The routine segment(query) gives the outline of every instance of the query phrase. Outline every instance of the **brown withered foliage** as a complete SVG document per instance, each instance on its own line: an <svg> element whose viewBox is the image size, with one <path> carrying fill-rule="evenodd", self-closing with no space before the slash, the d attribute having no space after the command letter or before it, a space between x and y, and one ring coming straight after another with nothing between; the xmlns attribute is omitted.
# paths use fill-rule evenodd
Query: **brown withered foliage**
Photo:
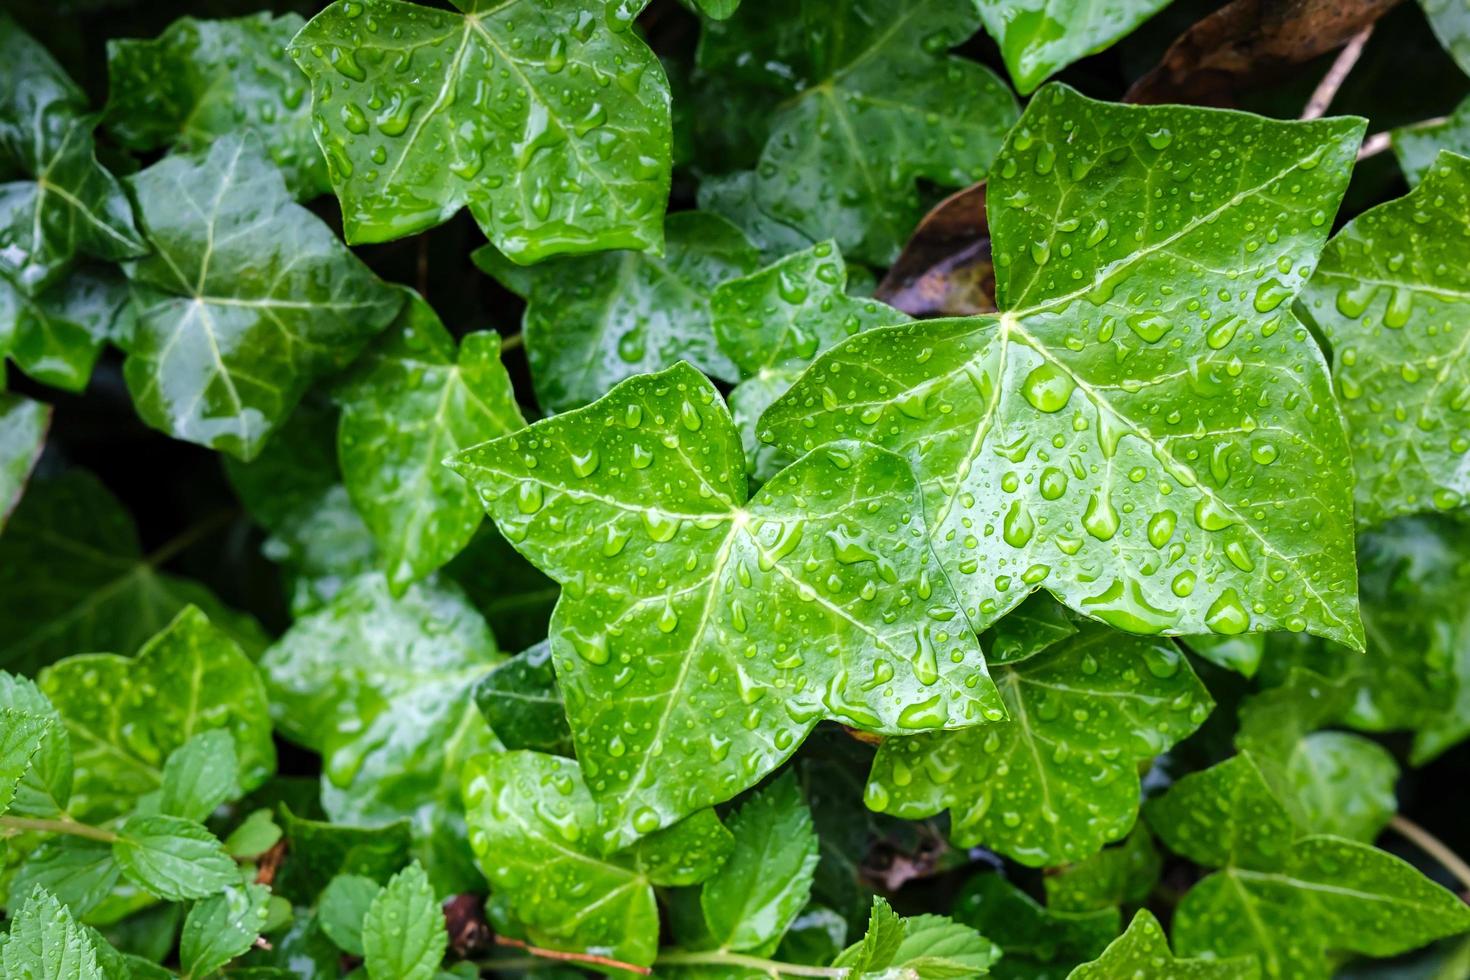
<svg viewBox="0 0 1470 980"><path fill-rule="evenodd" d="M996 311L994 296L995 281L986 213L985 184L979 183L960 191L940 202L922 219L900 255L875 292L875 297L915 317L959 316Z"/></svg>

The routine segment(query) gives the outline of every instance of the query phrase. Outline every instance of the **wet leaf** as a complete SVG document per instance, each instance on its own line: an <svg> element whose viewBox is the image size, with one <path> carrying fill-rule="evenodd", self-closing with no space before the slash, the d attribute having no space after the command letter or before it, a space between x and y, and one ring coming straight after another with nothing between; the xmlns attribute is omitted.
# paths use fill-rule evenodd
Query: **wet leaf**
<svg viewBox="0 0 1470 980"><path fill-rule="evenodd" d="M474 692L475 702L497 738L508 749L525 749L567 756L574 755L563 701L553 668L549 641L543 641L493 669L477 684Z"/></svg>
<svg viewBox="0 0 1470 980"><path fill-rule="evenodd" d="M4 530L10 516L18 504L44 447L52 412L50 406L24 397L0 392L0 531Z"/></svg>
<svg viewBox="0 0 1470 980"><path fill-rule="evenodd" d="M988 188L1001 316L931 321L865 331L824 355L762 420L762 438L795 452L838 439L868 438L911 459L923 489L930 540L975 629L984 629L1041 586L1079 612L1136 633L1237 633L1286 627L1362 645L1354 599L1349 462L1325 364L1312 338L1290 313L1289 301L1310 273L1346 180L1363 124L1353 119L1285 123L1203 109L1106 106L1056 85L1038 94L1006 144Z"/></svg>
<svg viewBox="0 0 1470 980"><path fill-rule="evenodd" d="M112 846L114 858L127 878L160 898L174 901L209 896L238 880L239 872L220 842L202 824L178 817L155 815L130 817L122 826Z"/></svg>
<svg viewBox="0 0 1470 980"><path fill-rule="evenodd" d="M208 818L222 803L241 794L236 782L238 765L233 739L229 733L220 729L212 729L195 735L168 756L163 768L159 809L162 813L201 822Z"/></svg>
<svg viewBox="0 0 1470 980"><path fill-rule="evenodd" d="M997 975L1021 977L1038 974L1063 976L1061 971L1099 956L1120 930L1120 916L1116 907L1084 912L1053 910L1040 905L1024 892L997 874L988 872L975 875L966 882L955 901L953 918L989 936L994 936L1005 954Z"/></svg>
<svg viewBox="0 0 1470 980"><path fill-rule="evenodd" d="M1470 75L1470 7L1455 0L1418 0L1429 20L1435 34L1463 71Z"/></svg>
<svg viewBox="0 0 1470 980"><path fill-rule="evenodd" d="M424 869L415 863L394 876L372 901L363 920L362 933L365 969L370 980L429 980L434 977L447 947L448 938L444 926L444 917Z"/></svg>
<svg viewBox="0 0 1470 980"><path fill-rule="evenodd" d="M591 790L624 843L736 794L784 761L821 717L866 730L894 734L973 724L1002 717L1000 703L946 581L933 573L909 466L889 452L846 443L804 457L770 481L749 501L739 436L713 385L683 363L662 373L631 379L588 408L555 417L461 455L452 465L474 485L506 538L565 588L552 622L552 652L578 753Z"/></svg>
<svg viewBox="0 0 1470 980"><path fill-rule="evenodd" d="M361 875L382 884L409 862L412 833L410 822L401 820L378 826L366 827L342 823L329 823L296 816L287 808L282 808L282 828L285 834L287 856L275 885L276 892L298 905L315 903L322 890L339 874Z"/></svg>
<svg viewBox="0 0 1470 980"><path fill-rule="evenodd" d="M320 927L342 951L360 958L363 954L363 923L369 908L383 889L379 883L365 876L345 874L333 878L320 897L317 913Z"/></svg>
<svg viewBox="0 0 1470 980"><path fill-rule="evenodd" d="M1008 70L1021 95L1028 95L1051 75L1074 61L1107 48L1165 6L1167 0L975 0L986 29L999 45Z"/></svg>
<svg viewBox="0 0 1470 980"><path fill-rule="evenodd" d="M391 0L340 0L313 18L291 44L291 54L311 80L315 126L342 209L348 243L382 242L436 226L466 206L494 246L517 262L533 263L552 255L614 249L661 250L663 209L669 189L670 137L669 85L655 56L630 28L637 5L611 5L595 0L569 2L457 0L463 14Z"/></svg>
<svg viewBox="0 0 1470 980"><path fill-rule="evenodd" d="M1441 150L1449 150L1460 156L1470 156L1470 99L1466 99L1447 117L1441 120L1406 126L1391 130L1392 149L1409 183L1415 186L1434 165Z"/></svg>
<svg viewBox="0 0 1470 980"><path fill-rule="evenodd" d="M1050 871L1044 879L1047 906L1058 911L1089 912L1124 905L1142 905L1158 881L1162 868L1162 859L1145 824L1140 820L1121 844L1103 849L1081 861Z"/></svg>
<svg viewBox="0 0 1470 980"><path fill-rule="evenodd" d="M34 980L105 980L99 964L97 950L90 935L63 903L43 888L30 893L18 906L0 958L6 976Z"/></svg>
<svg viewBox="0 0 1470 980"><path fill-rule="evenodd" d="M130 335L133 313L126 280L113 268L93 263L82 265L32 298L12 290L13 311L6 311L6 286L0 280L0 349L7 348L10 357L19 368L37 381L78 393L86 387L105 342L123 339ZM8 325L13 332L7 343L3 335Z"/></svg>
<svg viewBox="0 0 1470 980"><path fill-rule="evenodd" d="M179 962L186 976L193 977L207 976L250 949L265 926L270 895L269 889L255 884L227 887L221 892L194 905L185 919L180 940Z"/></svg>
<svg viewBox="0 0 1470 980"><path fill-rule="evenodd" d="M1097 960L1078 967L1068 975L1068 980L1111 980L1115 978L1166 975L1173 980L1255 980L1259 975L1259 966L1249 957L1237 957L1221 960L1204 958L1184 959L1173 957L1157 919L1147 910L1140 910L1122 936L1112 942Z"/></svg>

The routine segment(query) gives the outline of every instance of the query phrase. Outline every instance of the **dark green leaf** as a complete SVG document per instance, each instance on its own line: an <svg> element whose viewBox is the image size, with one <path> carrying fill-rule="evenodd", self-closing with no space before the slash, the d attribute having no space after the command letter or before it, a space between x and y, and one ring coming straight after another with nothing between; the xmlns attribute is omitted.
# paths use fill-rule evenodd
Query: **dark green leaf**
<svg viewBox="0 0 1470 980"><path fill-rule="evenodd" d="M772 262L788 254L811 246L814 242L808 235L774 218L762 211L757 199L757 180L754 170L744 170L717 176L708 176L701 180L696 201L701 210L722 216L738 227L760 252L763 262Z"/></svg>
<svg viewBox="0 0 1470 980"><path fill-rule="evenodd" d="M1162 859L1146 826L1140 821L1120 845L1104 849L1073 864L1050 871L1043 880L1048 907L1060 912L1088 912L1124 905L1142 905L1158 881L1162 868Z"/></svg>
<svg viewBox="0 0 1470 980"><path fill-rule="evenodd" d="M3 334L7 327L0 325L0 345L23 371L40 382L71 391L82 391L87 385L104 344L111 340L122 342L132 333L133 309L126 279L113 267L91 264L80 267L33 298L13 293L14 312L5 312L5 283L0 280L0 324L9 320L14 333L7 344Z"/></svg>
<svg viewBox="0 0 1470 980"><path fill-rule="evenodd" d="M31 473L43 450L52 412L50 406L27 398L0 392L0 531L4 530L6 523L19 502Z"/></svg>
<svg viewBox="0 0 1470 980"><path fill-rule="evenodd" d="M932 575L911 472L900 458L870 447L847 445L812 454L782 472L749 501L739 437L713 385L684 363L662 373L631 379L588 408L567 413L463 454L453 464L477 488L505 537L566 588L553 620L552 651L578 753L595 796L624 843L742 791L787 758L820 717L890 734L959 726L1003 716L974 638L963 626L945 577Z"/></svg>
<svg viewBox="0 0 1470 980"><path fill-rule="evenodd" d="M953 915L955 920L975 928L983 935L995 937L1011 964L1049 964L1062 969L1096 958L1120 930L1120 916L1116 907L1083 912L1069 912L1046 908L995 873L981 873L966 882L955 902Z"/></svg>
<svg viewBox="0 0 1470 980"><path fill-rule="evenodd" d="M1131 632L1234 633L1288 627L1362 645L1353 586L1350 460L1322 355L1286 303L1310 273L1347 179L1364 123L1354 118L1287 123L1197 108L1102 105L1057 85L1038 93L1009 138L987 192L1001 315L870 329L828 351L765 416L762 435L795 452L836 439L867 438L911 458L923 489L931 541L975 629L985 629L1034 589L1043 586L1071 607Z"/></svg>
<svg viewBox="0 0 1470 980"><path fill-rule="evenodd" d="M1182 637L1182 642L1190 651L1211 662L1248 678L1254 676L1264 655L1267 642L1264 635L1251 633L1236 636L1207 634Z"/></svg>
<svg viewBox="0 0 1470 980"><path fill-rule="evenodd" d="M1107 48L1168 4L1169 0L991 0L974 0L988 33L996 40L1013 81L1021 95L1029 94L1051 75L1073 62Z"/></svg>
<svg viewBox="0 0 1470 980"><path fill-rule="evenodd" d="M430 980L436 973L447 946L444 918L424 870L416 863L397 874L375 897L368 909L362 925L364 964L370 980Z"/></svg>
<svg viewBox="0 0 1470 980"><path fill-rule="evenodd" d="M508 749L525 749L567 756L573 755L572 744L563 701L552 666L549 641L543 641L495 668L477 684L474 694L476 704L499 741Z"/></svg>
<svg viewBox="0 0 1470 980"><path fill-rule="evenodd" d="M1076 634L1080 628L1077 616L1043 592L1034 593L982 635L982 642L987 651L987 659L991 664L1010 663L1029 658Z"/></svg>
<svg viewBox="0 0 1470 980"><path fill-rule="evenodd" d="M220 842L202 824L177 817L157 815L131 817L123 824L113 845L113 855L122 871L129 879L161 898L174 901L208 896L237 881L240 873Z"/></svg>
<svg viewBox="0 0 1470 980"><path fill-rule="evenodd" d="M328 190L326 163L312 133L307 83L285 50L305 22L296 13L276 17L264 12L245 17L216 21L181 18L152 40L113 40L108 43L109 99L103 122L110 135L129 150L146 151L163 148L197 149L246 128L256 133L296 197L307 199Z"/></svg>
<svg viewBox="0 0 1470 980"><path fill-rule="evenodd" d="M169 755L163 767L159 808L162 813L202 822L227 800L240 795L236 782L238 766L233 737L224 729L212 729L196 734Z"/></svg>
<svg viewBox="0 0 1470 980"><path fill-rule="evenodd" d="M1437 37L1466 73L1470 75L1470 9L1455 0L1419 0Z"/></svg>
<svg viewBox="0 0 1470 980"><path fill-rule="evenodd" d="M104 974L98 964L98 953L90 934L76 919L70 910L53 895L42 888L29 893L16 911L0 956L0 964L6 977L18 980L104 980ZM13 25L0 23L7 30L14 30Z"/></svg>
<svg viewBox="0 0 1470 980"><path fill-rule="evenodd" d="M343 952L361 957L363 953L363 923L369 908L383 889L382 885L372 879L358 875L343 874L333 878L321 895L317 914L320 927Z"/></svg>
<svg viewBox="0 0 1470 980"><path fill-rule="evenodd" d="M207 976L248 951L265 927L270 894L269 889L256 883L227 887L219 893L196 903L190 910L184 922L180 939L179 962L184 976L190 978Z"/></svg>
<svg viewBox="0 0 1470 980"><path fill-rule="evenodd" d="M44 888L78 914L85 915L105 900L119 882L120 870L108 843L75 836L57 836L46 840L29 855L10 883L10 895L15 896L27 895L34 888Z"/></svg>
<svg viewBox="0 0 1470 980"><path fill-rule="evenodd" d="M290 52L311 80L316 130L342 210L345 234L350 243L386 241L439 225L465 205L494 245L517 262L532 263L551 255L621 248L660 249L662 213L669 187L670 154L669 89L661 66L630 26L638 5L608 5L598 0L551 3L546 0L457 0L464 14L389 0L343 0L314 17L292 43Z"/></svg>
<svg viewBox="0 0 1470 980"><path fill-rule="evenodd" d="M329 228L292 200L280 174L264 156L257 138L248 134L224 137L197 154L170 156L130 178L154 254L126 265L137 303L138 324L126 345L125 377L140 415L149 424L173 436L251 459L289 414L313 380L350 362L373 335L390 322L401 304L401 294L382 283L344 247Z"/></svg>
<svg viewBox="0 0 1470 980"><path fill-rule="evenodd" d="M1470 156L1470 99L1466 99L1446 119L1397 128L1392 131L1392 149L1410 185L1417 184L1434 164L1440 150L1449 150L1462 156Z"/></svg>
<svg viewBox="0 0 1470 980"><path fill-rule="evenodd" d="M413 830L407 819L376 827L367 827L327 823L295 816L289 809L282 808L282 824L287 844L288 860L284 862L276 883L276 892L296 904L313 904L324 887L339 874L363 875L383 884L409 861Z"/></svg>
<svg viewBox="0 0 1470 980"><path fill-rule="evenodd" d="M551 615L560 593L559 586L536 569L507 542L490 522L484 522L470 543L445 570L445 574L462 586L476 607L482 612L503 649L525 649L546 640Z"/></svg>
<svg viewBox="0 0 1470 980"><path fill-rule="evenodd" d="M1124 934L1112 942L1098 959L1078 967L1069 974L1068 980L1120 980L1131 977L1166 976L1171 980L1254 980L1260 975L1257 963L1249 957L1237 957L1223 960L1205 959L1179 959L1172 955L1157 919L1148 910L1140 910Z"/></svg>

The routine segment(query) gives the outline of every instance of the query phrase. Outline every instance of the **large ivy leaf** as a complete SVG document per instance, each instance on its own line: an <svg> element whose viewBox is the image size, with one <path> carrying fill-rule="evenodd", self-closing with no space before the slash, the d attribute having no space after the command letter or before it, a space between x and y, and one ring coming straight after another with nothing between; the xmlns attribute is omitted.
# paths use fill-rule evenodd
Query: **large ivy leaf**
<svg viewBox="0 0 1470 980"><path fill-rule="evenodd" d="M452 465L476 487L505 537L564 588L552 622L552 651L578 753L591 790L625 842L737 794L785 760L820 718L888 734L966 726L1003 717L1003 708L945 578L931 559L910 469L898 456L850 443L809 455L783 471L748 501L742 447L715 388L693 368L681 363L662 373L629 379L599 401L459 455Z"/></svg>
<svg viewBox="0 0 1470 980"><path fill-rule="evenodd" d="M612 5L596 0L556 3L545 0L456 0L463 14L389 0L341 0L314 17L292 43L291 54L311 79L316 130L342 210L345 234L350 243L385 241L434 227L465 206L497 248L517 262L532 263L552 255L616 249L661 249L663 211L670 182L670 95L662 67L631 27L637 4Z"/></svg>
<svg viewBox="0 0 1470 980"><path fill-rule="evenodd" d="M923 488L931 541L975 628L983 629L1042 586L1073 608L1132 632L1233 634L1286 627L1362 645L1353 587L1350 460L1325 364L1309 333L1292 317L1288 301L1310 272L1349 173L1363 122L1351 119L1291 123L1204 109L1108 105L1055 85L1037 95L1009 137L987 191L1001 314L866 330L823 356L764 418L763 437L796 452L836 439L866 438L911 458Z"/></svg>
<svg viewBox="0 0 1470 980"><path fill-rule="evenodd" d="M337 396L343 407L338 436L339 457L347 490L374 535L391 591L400 596L409 584L445 564L467 545L483 518L483 510L469 487L441 464L452 453L522 427L525 423L515 402L511 381L500 359L500 337L491 330L465 335L458 348L432 309L414 293L409 295L397 320L367 354Z"/></svg>
<svg viewBox="0 0 1470 980"><path fill-rule="evenodd" d="M724 280L751 272L758 266L758 255L738 229L718 216L697 211L670 215L665 224L664 255L625 251L559 260L524 269L514 266L488 245L473 254L477 265L528 299L522 326L538 402L550 413L580 407L600 397L617 382L637 374L661 370L685 358L706 373L730 381L739 376L727 353L718 346L711 322L710 293Z"/></svg>
<svg viewBox="0 0 1470 980"><path fill-rule="evenodd" d="M200 732L222 728L233 738L237 757L236 779L242 789L253 789L275 770L275 758L265 687L255 667L237 644L196 608L188 607L133 657L102 653L75 655L50 666L39 674L39 686L60 714L70 737L75 763L74 785L70 813L102 819L128 811L137 797L161 788L167 757Z"/></svg>
<svg viewBox="0 0 1470 980"><path fill-rule="evenodd" d="M1470 75L1470 9L1457 0L1419 0L1434 32L1442 44L1466 73Z"/></svg>
<svg viewBox="0 0 1470 980"><path fill-rule="evenodd" d="M1364 526L1415 511L1456 508L1470 496L1470 425L1465 418L1470 378L1470 271L1459 258L1470 244L1465 215L1470 212L1470 158L1444 152L1409 195L1366 211L1333 237L1302 299L1302 306L1332 345L1334 377L1350 433L1357 478L1357 518Z"/></svg>
<svg viewBox="0 0 1470 980"><path fill-rule="evenodd" d="M20 500L33 469L43 450L52 412L51 406L19 396L0 392L0 531L2 531Z"/></svg>
<svg viewBox="0 0 1470 980"><path fill-rule="evenodd" d="M42 481L22 501L0 541L0 621L9 625L0 637L0 666L23 673L33 673L43 665L78 651L113 650L131 654L187 606L196 605L252 654L263 648L266 640L254 620L229 609L199 584L158 571L155 562L144 556L130 515L99 481L85 471L71 471L56 479Z"/></svg>
<svg viewBox="0 0 1470 980"><path fill-rule="evenodd" d="M1411 185L1416 185L1431 168L1442 150L1449 150L1461 156L1470 156L1470 98L1466 98L1447 118L1398 128L1391 131L1392 149L1406 178Z"/></svg>
<svg viewBox="0 0 1470 980"><path fill-rule="evenodd" d="M1043 881L1048 906L1058 911L1087 912L1123 905L1143 905L1159 879L1162 869L1162 859L1145 824L1140 821L1121 844L1103 849L1081 861L1049 871Z"/></svg>
<svg viewBox="0 0 1470 980"><path fill-rule="evenodd" d="M1183 954L1256 955L1266 976L1330 977L1329 951L1350 951L1378 957L1394 955L1470 928L1470 907L1399 859L1361 843L1324 835L1300 835L1249 755L1242 754L1212 768L1185 777L1147 809L1150 823L1171 849L1203 865L1221 868L1190 889L1176 910L1173 927L1175 946Z"/></svg>
<svg viewBox="0 0 1470 980"><path fill-rule="evenodd" d="M453 584L431 580L410 586L401 597L393 598L382 575L371 574L350 581L328 605L300 619L261 659L277 724L285 735L323 755L322 803L329 816L336 821L382 823L405 817L412 820L425 863L441 892L469 887L469 858L459 794L459 768L467 757L494 747L493 737L471 698L476 685L502 658L482 618Z"/></svg>
<svg viewBox="0 0 1470 980"><path fill-rule="evenodd" d="M1071 967L1098 957L1120 930L1120 915L1116 907L1077 913L1046 908L996 873L982 873L969 878L954 901L954 919L996 938L1005 955L993 972L999 978L1060 977Z"/></svg>
<svg viewBox="0 0 1470 980"><path fill-rule="evenodd" d="M1068 980L1113 980L1126 977L1166 976L1173 980L1255 980L1259 975L1259 965L1250 957L1235 957L1219 960L1209 958L1183 959L1174 957L1169 948L1162 929L1155 917L1147 909L1137 912L1127 930L1117 939L1112 942L1098 959L1078 967L1068 975Z"/></svg>
<svg viewBox="0 0 1470 980"><path fill-rule="evenodd" d="M576 761L535 753L519 751L473 758L464 769L464 794L471 830L471 841L483 873L539 946L580 951L595 949L623 962L646 966L652 962L658 948L659 920L653 885L688 885L707 877L729 852L732 840L711 811L702 810L678 824L639 841L631 850L618 851L619 835L606 829Z"/></svg>
<svg viewBox="0 0 1470 980"><path fill-rule="evenodd" d="M1170 641L1128 637L1089 623L1081 632L1025 660L990 667L1007 707L1009 720L973 728L885 740L874 763L865 798L870 808L912 820L951 809L950 836L960 846L982 845L1032 867L1078 860L1126 834L1135 821L1140 797L1138 766L1190 733L1204 721L1214 704L1182 654Z"/></svg>
<svg viewBox="0 0 1470 980"><path fill-rule="evenodd" d="M987 68L945 52L969 38L979 26L974 0L916 0L897 9L878 0L802 0L790 13L776 18L757 4L747 4L725 23L705 22L698 53L699 68L711 76L730 77L770 93L769 106L754 111L770 113L769 133L754 176L756 204L770 218L799 230L812 241L834 238L848 255L882 266L894 259L924 210L916 185L918 179L956 188L981 179L1017 113L1013 97Z"/></svg>
<svg viewBox="0 0 1470 980"><path fill-rule="evenodd" d="M1012 79L1021 95L1029 94L1051 75L1076 60L1103 50L1127 34L1168 4L1167 0L973 0L987 31L997 42Z"/></svg>
<svg viewBox="0 0 1470 980"><path fill-rule="evenodd" d="M306 81L288 55L287 46L305 23L299 15L262 12L249 16L215 21L181 17L153 40L115 39L108 42L108 102L103 119L108 133L123 146L139 152L163 148L196 149L243 129L254 130L296 197L311 198L329 189L325 160L313 134Z"/></svg>
<svg viewBox="0 0 1470 980"><path fill-rule="evenodd" d="M11 80L0 92L0 292L14 288L31 295L55 279L79 252L112 261L138 255L146 249L134 226L131 207L117 180L95 160L91 121L85 96L53 59L8 16L0 12L0 62L5 64Z"/></svg>
<svg viewBox="0 0 1470 980"><path fill-rule="evenodd" d="M498 739L507 749L525 749L570 756L573 752L562 696L556 683L549 641L542 641L490 671L477 685L474 692L475 703Z"/></svg>
<svg viewBox="0 0 1470 980"><path fill-rule="evenodd" d="M391 321L403 300L345 249L329 228L292 200L277 169L262 155L257 139L248 135L219 138L205 153L168 156L130 179L154 254L126 265L137 303L137 326L126 344L125 380L144 421L174 436L250 459L292 410L312 380L351 361L372 336Z"/></svg>
<svg viewBox="0 0 1470 980"><path fill-rule="evenodd" d="M5 349L18 367L36 380L71 391L81 391L86 387L105 342L124 339L131 333L132 309L127 282L114 268L94 264L81 266L36 296L28 297L14 291L14 312L5 312L5 286L0 282L0 322L7 322L14 331L8 342L0 336L0 349ZM0 334L7 328L0 324Z"/></svg>

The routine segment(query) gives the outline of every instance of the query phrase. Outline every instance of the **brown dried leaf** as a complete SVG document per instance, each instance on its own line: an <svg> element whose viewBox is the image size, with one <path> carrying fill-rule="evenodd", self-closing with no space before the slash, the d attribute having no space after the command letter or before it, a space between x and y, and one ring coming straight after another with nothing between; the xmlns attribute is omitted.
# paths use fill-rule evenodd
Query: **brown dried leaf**
<svg viewBox="0 0 1470 980"><path fill-rule="evenodd" d="M922 219L899 256L875 292L875 297L914 317L959 316L996 311L994 296L995 281L986 213L985 185L979 182L944 199Z"/></svg>
<svg viewBox="0 0 1470 980"><path fill-rule="evenodd" d="M1123 101L1141 104L1177 103L1226 107L1235 106L1237 92L1270 82L1288 69L1336 49L1377 20L1402 0L1234 0L1188 29L1168 48L1159 65L1132 85Z"/></svg>

